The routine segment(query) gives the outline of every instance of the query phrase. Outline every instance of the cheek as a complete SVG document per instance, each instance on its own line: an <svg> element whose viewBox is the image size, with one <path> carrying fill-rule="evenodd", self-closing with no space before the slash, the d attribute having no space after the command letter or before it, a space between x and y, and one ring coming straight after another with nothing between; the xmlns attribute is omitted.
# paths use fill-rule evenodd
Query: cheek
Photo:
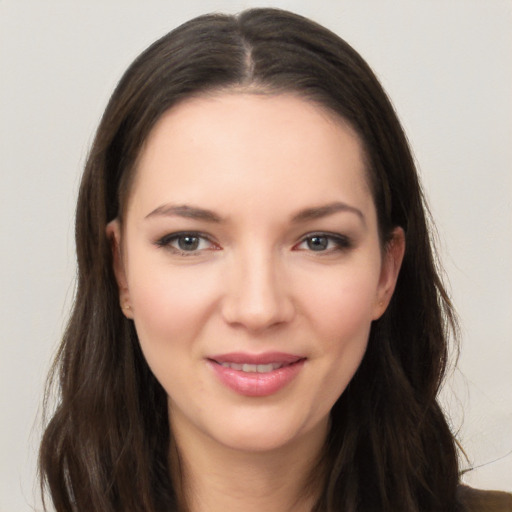
<svg viewBox="0 0 512 512"><path fill-rule="evenodd" d="M300 293L304 300L304 308L307 312L308 317L324 340L340 345L340 339L348 341L354 336L359 339L358 334L368 332L373 316L375 305L378 282L378 271L368 272L373 267L363 266L343 268L336 272L317 273L315 280L303 281Z"/></svg>
<svg viewBox="0 0 512 512"><path fill-rule="evenodd" d="M317 416L327 414L349 383L357 370L365 353L372 321L378 280L378 272L368 272L368 266L357 267L353 266L348 273L343 270L329 276L318 275L314 286L310 286L309 294L302 294L305 300L304 311L315 340L312 357L315 362L315 371L319 393L313 401Z"/></svg>
<svg viewBox="0 0 512 512"><path fill-rule="evenodd" d="M150 367L166 389L165 380L172 374L178 377L182 368L185 369L189 354L193 354L201 349L196 342L205 323L216 303L219 286L215 275L190 266L172 267L160 263L137 265L137 259L131 259L128 281L135 325L142 350ZM171 367L176 367L170 372Z"/></svg>
<svg viewBox="0 0 512 512"><path fill-rule="evenodd" d="M146 324L152 329L157 330L161 328L178 329L187 326L191 328L195 319L202 315L208 308L213 299L214 289L210 290L204 280L200 286L196 286L195 279L187 279L174 272L172 276L167 276L160 274L154 279L144 278L139 282L134 282L130 289L130 295L132 299L134 314L137 321Z"/></svg>
<svg viewBox="0 0 512 512"><path fill-rule="evenodd" d="M210 307L215 299L215 293L218 288L217 275L206 266L189 264L177 265L169 262L164 250L159 250L135 247L130 254L127 278L132 306L136 320L141 324L148 324L148 328L155 330L162 328L169 329L178 329L182 326L192 327L194 319L200 316Z"/></svg>

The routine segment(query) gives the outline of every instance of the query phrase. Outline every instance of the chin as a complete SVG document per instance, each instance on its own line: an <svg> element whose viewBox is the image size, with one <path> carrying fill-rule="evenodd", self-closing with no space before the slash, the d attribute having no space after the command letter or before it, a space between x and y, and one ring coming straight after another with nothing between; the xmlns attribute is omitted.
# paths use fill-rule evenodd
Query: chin
<svg viewBox="0 0 512 512"><path fill-rule="evenodd" d="M291 420L274 411L273 414L263 415L259 419L257 414L247 412L238 422L234 417L227 420L217 431L216 436L212 431L211 435L221 444L233 450L249 453L267 453L289 448L295 448L304 443L305 439L311 438L317 444L322 445L327 434L328 416L314 422L309 418L295 418Z"/></svg>
<svg viewBox="0 0 512 512"><path fill-rule="evenodd" d="M263 431L254 429L248 432L234 432L232 429L224 439L219 439L226 447L236 451L243 452L260 453L273 452L281 449L292 443L295 438L299 436L276 430L272 428L268 428Z"/></svg>

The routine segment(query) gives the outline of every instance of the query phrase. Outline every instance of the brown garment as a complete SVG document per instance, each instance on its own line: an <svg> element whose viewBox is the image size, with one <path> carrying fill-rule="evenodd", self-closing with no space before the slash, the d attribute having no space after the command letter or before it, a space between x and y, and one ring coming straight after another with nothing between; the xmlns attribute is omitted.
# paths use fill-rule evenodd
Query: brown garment
<svg viewBox="0 0 512 512"><path fill-rule="evenodd" d="M481 490L471 488L467 486L462 485L459 487L458 494L459 501L464 507L464 512L512 512L512 494L503 491Z"/></svg>

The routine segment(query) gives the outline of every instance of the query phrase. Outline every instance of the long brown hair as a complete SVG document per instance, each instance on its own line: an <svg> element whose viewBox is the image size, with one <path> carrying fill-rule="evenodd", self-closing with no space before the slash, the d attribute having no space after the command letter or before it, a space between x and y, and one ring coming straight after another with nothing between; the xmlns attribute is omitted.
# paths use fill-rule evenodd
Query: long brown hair
<svg viewBox="0 0 512 512"><path fill-rule="evenodd" d="M390 102L368 64L344 41L328 30L298 15L275 9L252 9L235 16L209 15L191 20L154 43L134 61L117 86L104 113L87 161L79 194L76 216L78 282L73 311L53 367L54 382L57 378L61 397L45 431L40 451L42 489L48 488L56 511L142 511L179 510L169 470L171 443L165 392L150 371L141 353L133 323L122 316L105 227L111 219L120 218L142 144L161 115L181 100L215 90L242 88L263 93L293 92L338 114L355 129L362 140L383 244L397 225L406 232L406 252L394 296L385 314L372 325L368 348L359 370L332 410L332 425L326 447L326 478L314 510L323 511L457 511L458 466L454 439L436 399L447 362L447 339L456 326L453 311L437 270L426 206L408 143Z"/></svg>

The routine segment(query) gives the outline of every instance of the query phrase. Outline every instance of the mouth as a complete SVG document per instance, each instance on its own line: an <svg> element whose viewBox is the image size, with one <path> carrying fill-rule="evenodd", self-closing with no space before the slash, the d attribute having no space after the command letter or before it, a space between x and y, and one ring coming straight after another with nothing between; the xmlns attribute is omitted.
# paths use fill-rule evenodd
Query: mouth
<svg viewBox="0 0 512 512"><path fill-rule="evenodd" d="M275 352L256 355L252 354L234 353L215 356L208 358L208 362L221 382L233 391L242 395L254 397L268 396L276 393L294 380L303 368L306 358L302 356Z"/></svg>
<svg viewBox="0 0 512 512"><path fill-rule="evenodd" d="M268 373L283 367L285 364L280 363L258 364L251 364L243 363L245 364L224 362L223 363L215 362L226 368L230 368L234 370L241 371L247 373Z"/></svg>
<svg viewBox="0 0 512 512"><path fill-rule="evenodd" d="M268 373L273 371L296 363L307 358L303 356L278 352L269 352L260 354L236 353L232 353L213 356L209 359L213 362L227 368L248 373Z"/></svg>

